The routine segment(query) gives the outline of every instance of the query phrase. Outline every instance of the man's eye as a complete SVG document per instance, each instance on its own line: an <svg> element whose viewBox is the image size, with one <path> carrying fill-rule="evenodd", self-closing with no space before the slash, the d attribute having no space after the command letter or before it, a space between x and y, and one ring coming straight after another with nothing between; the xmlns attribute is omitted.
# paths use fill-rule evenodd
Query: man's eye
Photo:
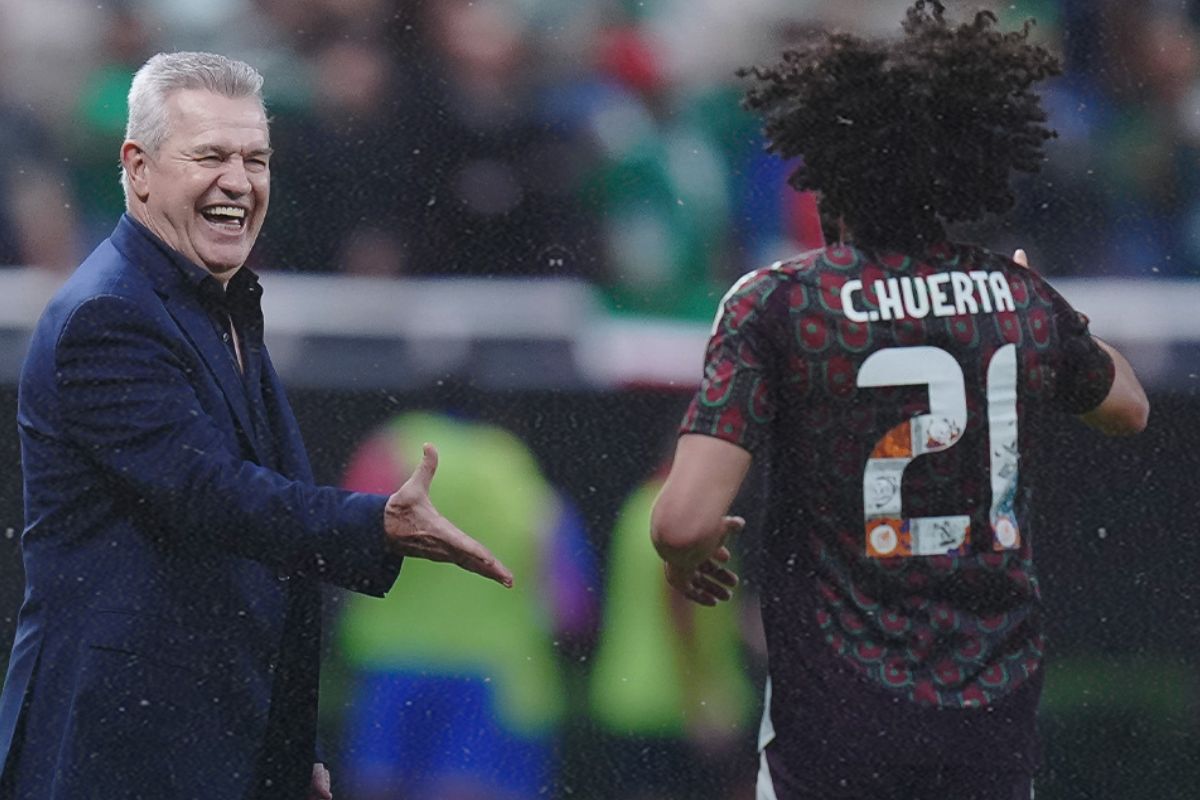
<svg viewBox="0 0 1200 800"><path fill-rule="evenodd" d="M246 161L246 168L253 171L258 171L265 170L268 166L267 160L262 159L250 159Z"/></svg>
<svg viewBox="0 0 1200 800"><path fill-rule="evenodd" d="M221 162L220 156L212 155L205 155L198 158L200 163L213 165Z"/></svg>

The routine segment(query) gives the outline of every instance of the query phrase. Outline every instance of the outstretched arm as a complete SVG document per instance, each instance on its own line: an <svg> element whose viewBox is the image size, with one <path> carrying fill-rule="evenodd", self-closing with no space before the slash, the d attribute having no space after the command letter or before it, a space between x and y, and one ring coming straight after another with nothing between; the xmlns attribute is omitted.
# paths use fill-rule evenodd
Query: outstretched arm
<svg viewBox="0 0 1200 800"><path fill-rule="evenodd" d="M722 565L731 557L725 543L728 536L741 530L745 523L741 518L726 516L729 508L741 486L750 465L751 455L745 449L724 440L700 434L685 434L680 437L671 470L653 510L651 521L651 537L657 551L664 561L668 582L690 600L703 605L713 605L732 596L729 590L737 584L737 576Z"/></svg>
<svg viewBox="0 0 1200 800"><path fill-rule="evenodd" d="M62 409L62 424L68 440L88 455L109 479L167 520L169 532L203 539L214 547L275 566L287 568L358 591L382 595L395 579L400 555L452 562L509 586L513 577L487 550L448 522L429 502L428 491L436 465L436 453L429 447L421 468L390 498L309 485L240 458L202 405L190 377L168 339L169 333L129 299L103 294L76 308L57 342L54 378Z"/></svg>

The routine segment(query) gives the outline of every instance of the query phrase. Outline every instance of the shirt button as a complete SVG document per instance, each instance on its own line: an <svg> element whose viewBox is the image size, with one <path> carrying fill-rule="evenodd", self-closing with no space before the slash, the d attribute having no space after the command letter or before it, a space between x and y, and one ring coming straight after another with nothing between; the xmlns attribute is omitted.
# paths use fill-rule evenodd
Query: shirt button
<svg viewBox="0 0 1200 800"><path fill-rule="evenodd" d="M223 333L222 338L224 342L228 343L230 339L230 335L227 333Z"/></svg>

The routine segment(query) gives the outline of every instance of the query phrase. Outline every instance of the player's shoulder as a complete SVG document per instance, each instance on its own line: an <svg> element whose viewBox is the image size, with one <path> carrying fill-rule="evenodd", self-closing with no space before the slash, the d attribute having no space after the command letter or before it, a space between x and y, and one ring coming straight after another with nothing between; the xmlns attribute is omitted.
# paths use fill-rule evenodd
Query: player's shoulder
<svg viewBox="0 0 1200 800"><path fill-rule="evenodd" d="M787 259L778 260L769 265L755 269L742 275L732 286L726 294L726 300L751 295L764 296L783 285L809 280L822 266L822 257L827 247L802 252Z"/></svg>
<svg viewBox="0 0 1200 800"><path fill-rule="evenodd" d="M1000 253L978 244L963 242L942 242L929 248L926 254L931 260L952 268L994 271L1000 271L1018 276L1035 275L1033 271L1015 262L1010 255Z"/></svg>
<svg viewBox="0 0 1200 800"><path fill-rule="evenodd" d="M945 267L968 270L1000 271L1017 277L1044 280L1036 271L1014 261L1011 254L1002 253L977 244L965 242L943 242L929 248L926 255L929 260Z"/></svg>
<svg viewBox="0 0 1200 800"><path fill-rule="evenodd" d="M1048 279L1036 270L1015 262L1010 255L997 252L975 244L954 243L944 245L946 255L954 266L980 272L1000 273L1005 276L1018 306L1023 309L1034 305L1044 307L1059 307L1067 305L1066 301L1054 288Z"/></svg>
<svg viewBox="0 0 1200 800"><path fill-rule="evenodd" d="M768 268L783 282L798 283L818 281L821 275L833 269L840 270L863 259L863 255L853 247L841 244L835 244L801 252L783 260L777 261Z"/></svg>
<svg viewBox="0 0 1200 800"><path fill-rule="evenodd" d="M791 287L814 280L810 274L818 266L822 249L802 253L785 260L779 260L769 265L745 273L731 286L718 305L717 314L713 324L713 333L740 331L754 321L762 322L778 314L788 303L792 294Z"/></svg>

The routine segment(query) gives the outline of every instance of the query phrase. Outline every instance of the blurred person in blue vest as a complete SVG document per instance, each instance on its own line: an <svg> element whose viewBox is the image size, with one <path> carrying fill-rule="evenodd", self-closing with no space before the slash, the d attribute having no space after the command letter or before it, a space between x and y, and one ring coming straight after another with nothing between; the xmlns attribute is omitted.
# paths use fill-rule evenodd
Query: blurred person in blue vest
<svg viewBox="0 0 1200 800"><path fill-rule="evenodd" d="M421 441L436 440L446 460L430 498L465 526L485 532L487 546L527 580L509 593L480 593L478 583L413 564L386 599L347 596L338 631L337 656L349 673L349 704L345 711L341 770L355 799L436 798L443 800L512 800L553 796L559 732L568 707L559 646L588 636L595 623L595 562L578 514L543 476L531 451L517 436L495 425L429 412L408 412L387 422L360 445L347 470L344 486L355 491L372 491L408 475Z"/></svg>

